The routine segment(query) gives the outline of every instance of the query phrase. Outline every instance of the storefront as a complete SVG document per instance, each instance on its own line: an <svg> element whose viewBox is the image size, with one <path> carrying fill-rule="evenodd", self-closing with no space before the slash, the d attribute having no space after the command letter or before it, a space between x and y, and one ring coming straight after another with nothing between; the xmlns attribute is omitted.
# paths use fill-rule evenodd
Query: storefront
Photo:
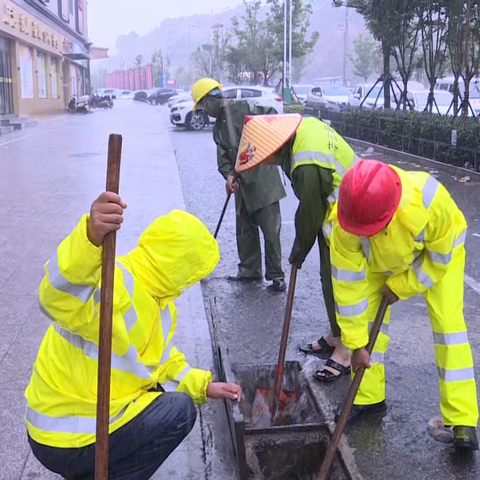
<svg viewBox="0 0 480 480"><path fill-rule="evenodd" d="M73 36L55 26L53 22L40 20L29 11L23 9L11 1L0 0L0 115L15 114L21 116L28 116L57 113L65 109L72 95L79 98L88 91L88 50Z"/></svg>
<svg viewBox="0 0 480 480"><path fill-rule="evenodd" d="M12 65L10 39L0 36L0 115L9 115L14 113L13 98L13 80Z"/></svg>

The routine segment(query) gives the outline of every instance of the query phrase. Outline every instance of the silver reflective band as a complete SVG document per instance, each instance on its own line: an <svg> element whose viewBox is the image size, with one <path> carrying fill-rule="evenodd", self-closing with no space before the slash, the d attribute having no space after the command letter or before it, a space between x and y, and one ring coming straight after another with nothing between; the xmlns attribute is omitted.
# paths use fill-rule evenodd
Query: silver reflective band
<svg viewBox="0 0 480 480"><path fill-rule="evenodd" d="M411 265L412 269L419 283L423 285L426 289L430 288L434 283L434 282L423 269L422 267L422 263L423 257L418 257Z"/></svg>
<svg viewBox="0 0 480 480"><path fill-rule="evenodd" d="M329 223L323 226L323 233L325 237L327 237L331 235L333 228L333 226L332 222L329 222Z"/></svg>
<svg viewBox="0 0 480 480"><path fill-rule="evenodd" d="M474 371L473 367L471 368L467 368L450 370L444 369L440 367L437 367L439 376L442 380L446 382L450 382L470 380L474 380Z"/></svg>
<svg viewBox="0 0 480 480"><path fill-rule="evenodd" d="M127 312L123 316L127 330L129 333L135 325L138 319L136 311L134 305L134 278L132 274L121 264L117 262L118 267L119 267L123 274L124 280L124 284L126 288L131 299L131 304Z"/></svg>
<svg viewBox="0 0 480 480"><path fill-rule="evenodd" d="M327 199L328 203L333 205L333 204L337 202L339 198L339 187L337 187L333 192Z"/></svg>
<svg viewBox="0 0 480 480"><path fill-rule="evenodd" d="M418 236L414 237L414 241L420 243L424 243L426 230L425 227L420 233Z"/></svg>
<svg viewBox="0 0 480 480"><path fill-rule="evenodd" d="M367 259L368 260L370 260L370 256L371 252L370 247L370 243L368 237L361 236L359 237L364 255Z"/></svg>
<svg viewBox="0 0 480 480"><path fill-rule="evenodd" d="M371 363L379 363L383 364L384 362L384 355L383 353L373 352L371 356Z"/></svg>
<svg viewBox="0 0 480 480"><path fill-rule="evenodd" d="M151 379L149 373L152 369L147 368L145 365L137 362L138 355L133 344L130 344L129 349L126 354L122 356L112 353L111 360L111 367L114 369L137 376L137 377L149 380ZM98 347L93 342L85 340L79 336L71 333L61 327L55 326L56 332L64 338L67 342L83 351L85 355L94 360L98 361Z"/></svg>
<svg viewBox="0 0 480 480"><path fill-rule="evenodd" d="M78 416L54 417L39 413L31 408L27 406L26 413L26 420L33 426L38 429L43 431L79 434L96 434L96 417L82 417ZM126 408L124 408L119 414L109 419L111 424L119 420L125 412Z"/></svg>
<svg viewBox="0 0 480 480"><path fill-rule="evenodd" d="M385 323L382 323L381 330L380 328L381 333L382 333L388 336L389 328L389 324ZM368 329L370 333L373 327L374 322L371 322L370 321Z"/></svg>
<svg viewBox="0 0 480 480"><path fill-rule="evenodd" d="M435 196L439 183L433 176L429 176L422 191L422 199L424 207L428 210Z"/></svg>
<svg viewBox="0 0 480 480"><path fill-rule="evenodd" d="M448 265L450 263L452 255L452 252L451 252L447 254L443 254L429 250L427 250L428 254L433 262L440 264Z"/></svg>
<svg viewBox="0 0 480 480"><path fill-rule="evenodd" d="M434 340L435 344L440 345L454 345L467 344L469 343L467 331L463 332L449 333L434 333Z"/></svg>
<svg viewBox="0 0 480 480"><path fill-rule="evenodd" d="M101 288L99 287L98 286L94 293L94 303L96 304L100 302L101 300Z"/></svg>
<svg viewBox="0 0 480 480"><path fill-rule="evenodd" d="M177 390L178 386L185 376L191 371L191 367L187 366L183 369L183 370L175 379L168 381L163 384L162 383L162 388L167 392L173 392Z"/></svg>
<svg viewBox="0 0 480 480"><path fill-rule="evenodd" d="M86 284L75 284L67 280L60 272L58 261L58 251L57 254L48 262L46 267L49 275L49 282L55 289L76 297L84 303L86 304L96 288Z"/></svg>
<svg viewBox="0 0 480 480"><path fill-rule="evenodd" d="M325 164L329 164L335 167L335 171L343 177L348 169L341 164L341 163L337 161L333 154L315 151L306 151L302 152L294 153L292 160L292 170L294 169L297 163L312 161L316 161Z"/></svg>
<svg viewBox="0 0 480 480"><path fill-rule="evenodd" d="M465 242L467 234L467 229L466 229L455 239L454 243L453 248L455 248L461 245Z"/></svg>
<svg viewBox="0 0 480 480"><path fill-rule="evenodd" d="M358 272L347 270L339 269L332 264L332 275L336 280L341 281L352 281L350 282L366 280L366 271L365 267L362 271Z"/></svg>
<svg viewBox="0 0 480 480"><path fill-rule="evenodd" d="M366 299L354 305L339 305L336 301L335 304L337 313L344 317L350 317L360 315L366 312L368 305L368 299Z"/></svg>

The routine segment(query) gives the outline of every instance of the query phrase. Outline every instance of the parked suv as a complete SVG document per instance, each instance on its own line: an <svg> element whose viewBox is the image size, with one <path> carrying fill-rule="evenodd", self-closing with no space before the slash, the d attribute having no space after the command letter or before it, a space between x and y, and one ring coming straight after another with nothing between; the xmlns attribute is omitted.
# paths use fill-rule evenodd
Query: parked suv
<svg viewBox="0 0 480 480"><path fill-rule="evenodd" d="M148 91L148 99L151 105L163 105L167 103L170 98L177 94L176 90L168 88L156 88Z"/></svg>
<svg viewBox="0 0 480 480"><path fill-rule="evenodd" d="M235 86L231 87L226 87L223 92L225 98L233 101L241 99L247 101L252 106L272 107L278 114L283 114L283 100L272 89L265 87L243 86ZM190 130L201 130L210 124L214 123L215 119L210 117L199 108L196 112L193 110L194 104L193 100L173 105L172 105L170 118L173 125L180 127L185 127Z"/></svg>

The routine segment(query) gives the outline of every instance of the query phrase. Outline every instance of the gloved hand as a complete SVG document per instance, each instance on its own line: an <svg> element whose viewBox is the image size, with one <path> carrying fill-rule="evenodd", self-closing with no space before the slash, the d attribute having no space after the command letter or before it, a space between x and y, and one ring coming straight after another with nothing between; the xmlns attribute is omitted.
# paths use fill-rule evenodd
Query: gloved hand
<svg viewBox="0 0 480 480"><path fill-rule="evenodd" d="M238 191L239 185L237 180L235 176L232 175L227 177L226 188L227 195L229 195L237 192Z"/></svg>

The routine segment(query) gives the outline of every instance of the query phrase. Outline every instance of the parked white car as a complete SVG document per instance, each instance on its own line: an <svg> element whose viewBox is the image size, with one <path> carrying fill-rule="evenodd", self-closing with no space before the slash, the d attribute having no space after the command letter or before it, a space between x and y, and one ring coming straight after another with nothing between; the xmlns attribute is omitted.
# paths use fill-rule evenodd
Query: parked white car
<svg viewBox="0 0 480 480"><path fill-rule="evenodd" d="M185 94L176 95L170 98L168 102L168 107L170 108L179 103L184 103L188 101L193 101L193 99L191 93L183 93Z"/></svg>
<svg viewBox="0 0 480 480"><path fill-rule="evenodd" d="M225 98L232 100L246 100L252 106L272 107L278 114L283 114L283 100L271 89L266 87L246 86L235 86L233 87L226 87L223 91ZM210 124L214 123L215 119L210 117L201 110L193 111L194 104L193 99L172 106L170 118L173 125L180 127L185 127L190 130L201 130Z"/></svg>
<svg viewBox="0 0 480 480"><path fill-rule="evenodd" d="M351 93L350 88L338 85L326 85L315 87L312 91L315 95L326 98L330 102L336 103L342 106L346 106L349 102L349 97Z"/></svg>
<svg viewBox="0 0 480 480"><path fill-rule="evenodd" d="M432 113L439 113L445 115L448 113L449 115L453 115L453 108L452 103L454 98L452 94L445 91L440 91L438 90L434 92L436 105L433 105L432 109ZM408 94L409 101L411 102L413 107L415 111L423 112L427 104L430 92L427 90L422 90L424 91L410 92ZM473 116L472 112L469 110L469 116Z"/></svg>
<svg viewBox="0 0 480 480"><path fill-rule="evenodd" d="M357 107L363 102L363 106L367 108L383 108L384 102L383 85L379 83L371 92L373 85L361 84L356 85L353 92L349 97L349 105ZM391 98L393 109L396 105L395 96L399 99L401 95L401 91L394 82L392 83ZM420 91L425 89L422 83L411 81L407 83L409 91ZM399 86L403 88L403 83L399 82ZM364 101L365 97L368 93L368 99Z"/></svg>
<svg viewBox="0 0 480 480"><path fill-rule="evenodd" d="M133 99L134 97L134 92L131 90L121 90L120 95L120 96L116 98L120 99Z"/></svg>
<svg viewBox="0 0 480 480"><path fill-rule="evenodd" d="M474 111L476 116L480 116L480 86L479 79L473 79L470 83L470 90L469 101L471 106ZM437 80L435 87L435 91L446 91L454 95L454 77L452 76ZM465 91L465 85L464 81L460 77L459 82L459 87L460 93L463 98ZM469 114L471 116L471 110Z"/></svg>

